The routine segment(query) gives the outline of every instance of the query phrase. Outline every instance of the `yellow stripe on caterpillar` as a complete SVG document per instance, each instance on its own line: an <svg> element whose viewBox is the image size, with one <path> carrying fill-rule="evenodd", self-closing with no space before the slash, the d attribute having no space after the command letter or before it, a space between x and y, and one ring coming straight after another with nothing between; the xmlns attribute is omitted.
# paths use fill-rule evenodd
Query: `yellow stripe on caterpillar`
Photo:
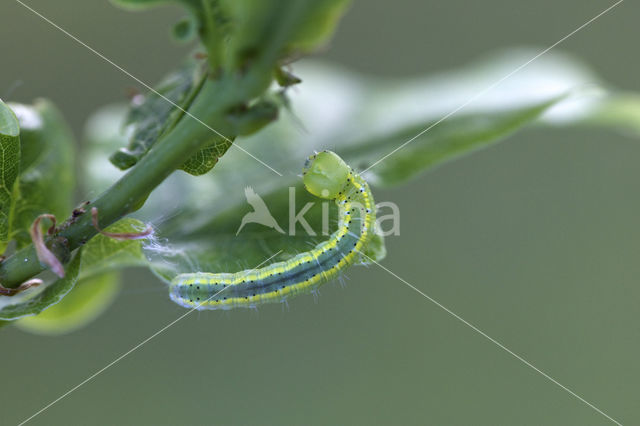
<svg viewBox="0 0 640 426"><path fill-rule="evenodd" d="M267 303L281 302L292 296L312 292L321 284L331 280L342 270L360 259L359 253L370 240L374 228L375 216L375 204L368 184L333 152L325 151L308 157L303 170L303 182L306 189L315 196L336 201L339 211L338 229L330 237L307 252L300 253L287 261L277 262L259 269L230 273L197 272L177 275L170 284L170 298L184 307L202 309L230 309L240 307L253 307Z"/></svg>

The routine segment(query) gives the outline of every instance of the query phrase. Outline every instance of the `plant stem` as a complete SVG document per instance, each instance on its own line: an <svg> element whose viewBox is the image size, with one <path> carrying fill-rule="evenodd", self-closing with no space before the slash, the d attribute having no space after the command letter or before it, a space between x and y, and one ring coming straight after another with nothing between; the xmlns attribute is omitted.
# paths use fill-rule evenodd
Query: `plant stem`
<svg viewBox="0 0 640 426"><path fill-rule="evenodd" d="M137 165L88 206L98 208L101 227L105 227L138 208L153 189L158 185L194 153L210 142L210 130L187 115L173 130L164 137L141 159ZM44 269L37 259L34 246L28 246L6 259L0 266L0 281L6 287L12 288ZM84 244L97 233L91 222L90 214L86 213L60 232L58 236L66 239L68 249L72 250ZM220 110L226 103L222 96L212 96L211 88L216 83L209 81L203 91L201 99L213 99ZM230 128L219 118L222 114L217 111L210 120L204 121L224 134Z"/></svg>
<svg viewBox="0 0 640 426"><path fill-rule="evenodd" d="M189 113L227 137L233 136L234 128L226 119L227 112L234 106L247 102L263 93L268 87L272 79L272 71L275 67L285 45L297 28L297 23L304 22L304 17L313 7L313 1L292 1L289 7L280 9L273 14L272 29L264 38L264 49L255 57L246 73L229 73L216 80L207 81L189 109ZM98 208L100 226L104 228L139 208L153 190L195 153L209 144L211 140L211 130L195 119L187 115L165 136L160 139L144 157L127 173L88 206ZM34 247L30 245L20 250L0 264L0 281L6 288L14 288L45 269L38 260ZM91 223L91 214L83 214L57 235L67 240L67 249L72 252L98 233Z"/></svg>

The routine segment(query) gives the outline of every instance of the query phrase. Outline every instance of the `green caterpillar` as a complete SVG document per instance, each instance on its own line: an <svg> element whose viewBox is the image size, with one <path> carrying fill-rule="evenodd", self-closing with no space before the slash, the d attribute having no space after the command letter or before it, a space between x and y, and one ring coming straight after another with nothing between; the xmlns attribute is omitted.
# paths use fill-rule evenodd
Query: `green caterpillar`
<svg viewBox="0 0 640 426"><path fill-rule="evenodd" d="M337 155L329 150L308 157L303 170L303 183L310 193L321 198L335 200L339 208L339 228L326 240L307 252L301 253L286 261L273 263L262 268L231 273L217 273L201 272L181 274L175 277L170 284L170 296L173 301L187 308L208 309L230 309L240 307L254 307L266 303L281 302L292 296L311 292L322 284L332 279L345 267L361 260L360 251L364 249L374 232L375 214L375 204L368 184Z"/></svg>

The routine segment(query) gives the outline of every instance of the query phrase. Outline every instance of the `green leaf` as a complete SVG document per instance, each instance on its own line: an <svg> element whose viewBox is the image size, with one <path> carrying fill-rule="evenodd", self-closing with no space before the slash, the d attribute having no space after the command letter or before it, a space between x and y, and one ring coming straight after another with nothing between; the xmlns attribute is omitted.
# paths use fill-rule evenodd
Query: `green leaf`
<svg viewBox="0 0 640 426"><path fill-rule="evenodd" d="M11 223L16 198L15 189L15 183L19 173L20 157L20 130L18 122L13 112L5 103L0 100L0 152L2 155L0 157L0 254L4 252L8 243Z"/></svg>
<svg viewBox="0 0 640 426"><path fill-rule="evenodd" d="M327 43L345 12L348 5L351 3L350 0L317 0L314 4L314 10L308 14L306 20L300 23L298 32L289 45L289 49L293 52L312 52Z"/></svg>
<svg viewBox="0 0 640 426"><path fill-rule="evenodd" d="M59 220L67 216L72 208L73 194L75 184L74 167L74 142L71 130L56 107L48 100L37 100L33 106L20 104L10 104L21 125L21 148L24 155L22 161L15 210L11 223L11 238L16 240L19 248L30 243L29 228L37 216L47 213L55 215Z"/></svg>
<svg viewBox="0 0 640 426"><path fill-rule="evenodd" d="M0 297L0 320L11 320L20 318L27 315L34 315L61 300L74 285L78 277L89 282L98 282L96 289L102 293L87 301L87 307L77 301L87 297L89 290L79 290L78 294L83 296L72 296L71 301L52 313L50 317L46 317L44 328L48 330L48 319L59 319L65 324L60 325L61 332L72 326L70 317L74 316L77 320L81 316L88 322L100 313L110 302L110 298L118 287L116 281L111 272L127 267L147 265L147 261L142 250L142 240L119 241L100 234L91 239L82 249L82 262L80 266L80 252L65 268L66 276L50 285L33 297L33 289L12 297ZM147 227L143 223L135 219L126 218L106 228L107 232L120 233L137 232ZM103 277L92 280L98 276ZM70 323L65 323L68 318Z"/></svg>
<svg viewBox="0 0 640 426"><path fill-rule="evenodd" d="M591 96L584 88L599 85L599 79L583 64L562 54L549 52L498 85L494 84L537 53L526 49L495 55L465 66L462 71L452 71L429 77L397 80L364 76L316 62L296 65L295 74L305 80L300 90L287 92L294 114L285 114L277 123L254 135L238 140L244 149L281 173L281 178L240 150L229 150L213 173L197 179L175 173L153 193L140 213L143 218L157 219L157 211L165 214L156 227L157 242L144 248L157 275L168 281L177 273L194 271L231 272L254 267L279 250L284 250L275 260L281 260L306 250L327 236L308 236L299 225L295 236L285 235L258 224L249 224L236 236L242 217L252 210L245 199L244 188L249 185L262 197L279 225L287 232L289 217L289 185L296 189L296 213L308 201L316 204L305 216L316 231L321 228L321 203L301 188L299 175L305 158L315 150L332 149L357 170L365 169L426 129L431 128L364 174L376 191L376 187L397 185L437 166L498 143L514 132L529 125L596 125L637 130L637 99L634 94L619 95L600 87L598 95ZM364 253L378 261L385 255L384 240L375 238ZM330 229L336 226L334 214ZM175 212L166 211L174 206Z"/></svg>
<svg viewBox="0 0 640 426"><path fill-rule="evenodd" d="M279 109L284 103L276 94L272 100L261 100L255 101L251 106L227 113L227 118L236 130L237 135L247 136L257 132L277 119L279 114Z"/></svg>
<svg viewBox="0 0 640 426"><path fill-rule="evenodd" d="M301 252L310 250L313 246L327 239L335 230L338 218L338 210L334 202L317 198L309 193L300 185L293 184L294 197L286 186L268 194L260 194L284 233L258 224L249 223L240 229L241 220L245 213L251 212L252 208L246 202L236 208L218 215L209 222L191 229L178 220L172 224L177 226L171 230L171 223L167 222L161 228L159 240L165 243L145 247L145 251L151 262L151 268L157 276L168 282L177 274L195 271L234 272L255 267L274 254L281 251L271 262L286 260ZM366 255L377 261L381 261L386 255L383 236L375 235L363 251ZM307 204L312 204L303 217L313 233L309 233L301 222L295 222L294 232L291 234L289 203L291 199L294 206L294 215L301 211ZM322 218L324 210L328 211L327 219ZM363 258L363 263L371 263L367 259Z"/></svg>
<svg viewBox="0 0 640 426"><path fill-rule="evenodd" d="M61 335L75 331L87 325L103 313L114 301L121 287L118 273L111 272L80 280L77 284L60 302L35 316L23 318L15 323L18 328L34 334L45 335Z"/></svg>
<svg viewBox="0 0 640 426"><path fill-rule="evenodd" d="M153 272L168 282L177 274L185 272L193 272L195 268L204 271L227 271L231 272L254 267L278 251L283 250L273 261L285 260L311 248L312 244L327 239L337 221L337 208L333 202L316 198L310 194L300 186L295 189L295 199L296 211L300 210L308 203L313 203L313 207L303 216L316 235L309 235L300 223L296 224L294 235L289 234L289 213L288 201L290 197L289 189L285 186L270 194L260 194L271 213L285 233L256 224L249 223L238 233L242 216L252 210L248 204L240 205L226 213L216 215L210 222L197 225L192 228L179 220L165 222L159 229L158 241L165 242L161 245L145 246L145 252L151 261ZM330 224L327 235L323 235L322 212L322 203L326 203L330 212Z"/></svg>
<svg viewBox="0 0 640 426"><path fill-rule="evenodd" d="M143 244L141 240L131 240L121 241L99 234L90 240L83 248L82 277L91 276L113 270L121 269L126 267L146 265L147 261L143 253L142 248ZM126 233L139 232L145 229L146 225L141 221L131 218L125 218L106 228L105 232L116 233Z"/></svg>
<svg viewBox="0 0 640 426"><path fill-rule="evenodd" d="M363 151L360 146L347 147L342 153L347 158L358 158L361 165L366 166L373 165L372 171L365 175L370 182L383 186L392 186L402 183L419 174L425 169L473 152L493 144L541 116L542 113L561 100L562 95L544 102L507 111L490 113L485 116L475 115L463 115L443 121L434 126L436 122L428 123L380 138L366 141L367 150ZM420 141L415 143L411 142L396 152L392 153L399 146L398 141L404 142L409 141L425 129L431 127L433 128L420 136ZM380 163L374 163L384 158Z"/></svg>
<svg viewBox="0 0 640 426"><path fill-rule="evenodd" d="M259 52L267 50L269 46L270 35L277 34L279 18L286 10L296 8L302 10L297 21L293 23L283 22L279 25L293 25L293 34L288 40L280 53L283 61L288 57L310 52L325 44L334 31L349 2L348 0L314 0L310 1L296 0L289 1L275 0L258 2L251 0L229 0L216 2L231 27L220 35L228 40L225 47L228 53L222 58L224 68L233 70L246 68ZM207 47L210 54L220 43L207 43L207 39L203 36L203 42Z"/></svg>
<svg viewBox="0 0 640 426"><path fill-rule="evenodd" d="M79 249L74 258L65 268L65 277L58 279L52 283L47 285L41 290L29 290L12 297L3 297L0 301L0 320L16 320L24 317L36 315L41 312L60 301L75 285L78 279L81 260L81 252Z"/></svg>
<svg viewBox="0 0 640 426"><path fill-rule="evenodd" d="M188 17L181 20L173 26L172 31L173 37L177 40L184 43L192 41L196 37L197 33L197 24L193 17Z"/></svg>
<svg viewBox="0 0 640 426"><path fill-rule="evenodd" d="M206 79L207 75L202 63L192 57L177 71L171 74L161 82L156 89L159 94L151 92L142 97L136 95L124 124L129 127L126 131L131 134L127 148L122 148L112 155L110 159L113 164L123 170L131 167L139 161L163 135L170 131L181 119L193 119L186 117L183 110L187 110ZM192 175L200 175L205 173L215 166L218 160L230 147L232 140L210 132L211 144L197 153L183 164L181 169Z"/></svg>
<svg viewBox="0 0 640 426"><path fill-rule="evenodd" d="M173 128L178 121L182 118L184 113L180 108L186 110L206 77L206 73L200 63L194 59L189 59L181 68L167 76L155 89L157 93L150 92L144 96L134 96L125 125L130 126L131 137L127 148L122 148L111 157L112 164L123 170L129 168L139 161L162 135Z"/></svg>
<svg viewBox="0 0 640 426"><path fill-rule="evenodd" d="M184 163L180 168L182 170L192 175L197 176L205 174L213 168L217 163L219 158L223 156L230 146L232 142L221 138L217 138L217 141L211 145L201 150Z"/></svg>

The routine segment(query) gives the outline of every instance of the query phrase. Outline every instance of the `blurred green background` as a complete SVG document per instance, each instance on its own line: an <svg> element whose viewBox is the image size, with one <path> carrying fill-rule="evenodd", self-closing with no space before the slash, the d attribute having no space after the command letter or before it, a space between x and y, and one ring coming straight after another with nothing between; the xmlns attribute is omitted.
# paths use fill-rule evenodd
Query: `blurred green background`
<svg viewBox="0 0 640 426"><path fill-rule="evenodd" d="M293 424L586 425L608 424L606 419L375 266L349 270L347 285L325 284L318 304L311 296L291 300L289 312L276 305L261 308L259 312L195 312L33 420L29 424ZM604 131L567 129L549 130L536 129L519 132L507 142L438 168L396 191L376 191L376 200L394 200L402 209L401 236L388 238L386 266L624 424L640 424L639 382L640 330L637 313L640 300L640 244L638 184L640 180L640 140ZM445 2L361 0L353 5L329 48L318 56L367 73L392 76L416 76L457 67L496 49L513 46L548 46L610 5L608 1L528 2L454 0ZM29 335L11 327L0 330L3 396L0 425L18 423L186 311L168 300L165 286L146 271L130 271L118 301L94 323L73 334L54 338ZM80 137L85 118L101 104L122 100L135 82L12 0L0 5L0 98L28 103L40 95L56 101ZM188 48L171 43L168 29L183 13L172 6L138 14L117 10L106 1L30 0L28 4L146 82L155 82L181 59ZM575 54L617 87L638 90L637 25L640 5L627 1L558 47Z"/></svg>

